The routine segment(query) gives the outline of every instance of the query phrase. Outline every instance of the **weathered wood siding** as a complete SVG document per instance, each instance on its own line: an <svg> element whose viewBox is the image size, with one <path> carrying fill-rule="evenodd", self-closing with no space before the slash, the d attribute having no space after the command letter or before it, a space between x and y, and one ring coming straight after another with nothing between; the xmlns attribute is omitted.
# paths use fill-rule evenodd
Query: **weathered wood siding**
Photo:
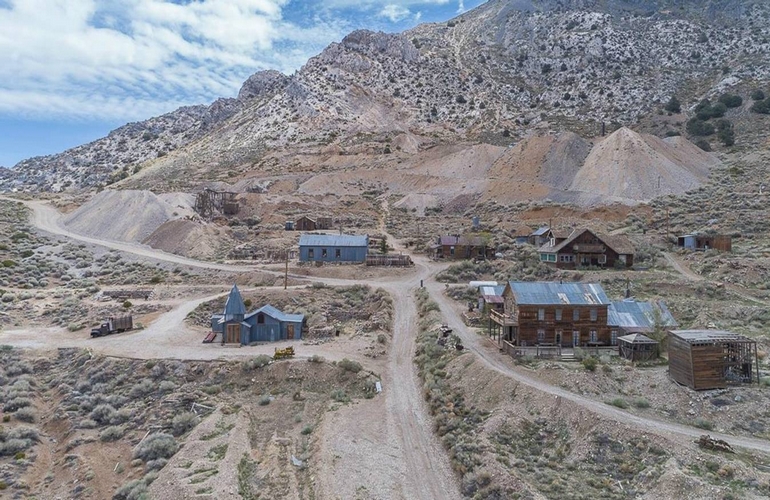
<svg viewBox="0 0 770 500"><path fill-rule="evenodd" d="M723 374L725 353L721 344L692 344L669 334L669 374L676 381L693 389L698 390L725 388L727 384Z"/></svg>
<svg viewBox="0 0 770 500"><path fill-rule="evenodd" d="M518 345L536 345L538 341L538 335L541 330L545 333L543 343L550 344L557 344L556 334L561 332L560 346L567 347L573 346L573 331L579 332L578 345L585 346L589 344L591 330L596 331L596 343L603 345L611 345L611 328L607 325L608 317L607 305L585 306L555 305L547 305L537 306L523 305L517 307L518 315ZM591 321L591 310L596 310L596 319ZM543 319L539 320L539 312L542 308L544 314ZM561 319L557 321L557 310L561 310ZM574 310L578 310L578 319L574 320Z"/></svg>

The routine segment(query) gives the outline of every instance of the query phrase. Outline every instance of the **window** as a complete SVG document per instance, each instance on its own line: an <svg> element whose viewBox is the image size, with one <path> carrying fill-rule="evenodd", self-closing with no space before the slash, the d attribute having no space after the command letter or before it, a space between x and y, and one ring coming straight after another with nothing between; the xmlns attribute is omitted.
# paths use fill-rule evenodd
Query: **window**
<svg viewBox="0 0 770 500"><path fill-rule="evenodd" d="M601 254L600 256L599 254L598 260L599 264L606 264L607 260L607 258L605 254Z"/></svg>
<svg viewBox="0 0 770 500"><path fill-rule="evenodd" d="M335 258L340 259L341 257L341 249L335 249Z"/></svg>
<svg viewBox="0 0 770 500"><path fill-rule="evenodd" d="M325 249L324 247L322 250L322 258L326 258L328 256L327 251L326 247Z"/></svg>
<svg viewBox="0 0 770 500"><path fill-rule="evenodd" d="M260 324L264 324L265 322L265 317L263 313L259 313L257 317L257 323Z"/></svg>
<svg viewBox="0 0 770 500"><path fill-rule="evenodd" d="M555 254L548 254L548 261L551 262L556 262L557 259L557 255Z"/></svg>
<svg viewBox="0 0 770 500"><path fill-rule="evenodd" d="M617 330L612 330L611 333L611 345L617 345L617 340L618 334Z"/></svg>
<svg viewBox="0 0 770 500"><path fill-rule="evenodd" d="M565 263L569 263L574 262L574 255L564 254L560 254L559 257L559 261Z"/></svg>
<svg viewBox="0 0 770 500"><path fill-rule="evenodd" d="M573 308L573 321L578 321L580 318L580 313L579 309L575 308L574 310Z"/></svg>
<svg viewBox="0 0 770 500"><path fill-rule="evenodd" d="M590 330L589 335L589 342L594 343L598 342L598 338L597 331L595 330Z"/></svg>
<svg viewBox="0 0 770 500"><path fill-rule="evenodd" d="M314 249L310 248L309 250L308 248L308 259L313 259L314 257Z"/></svg>
<svg viewBox="0 0 770 500"><path fill-rule="evenodd" d="M555 312L555 321L562 321L562 309L556 309Z"/></svg>
<svg viewBox="0 0 770 500"><path fill-rule="evenodd" d="M548 254L540 254L540 260L543 262L547 262L548 260Z"/></svg>
<svg viewBox="0 0 770 500"><path fill-rule="evenodd" d="M557 345L561 345L562 343L562 330L556 330L555 335L555 344Z"/></svg>
<svg viewBox="0 0 770 500"><path fill-rule="evenodd" d="M539 309L538 310L538 321L544 321L545 317L545 309L541 308Z"/></svg>
<svg viewBox="0 0 770 500"><path fill-rule="evenodd" d="M593 322L597 321L598 316L598 312L596 308L590 310L590 320Z"/></svg>
<svg viewBox="0 0 770 500"><path fill-rule="evenodd" d="M456 247L452 246L450 248L450 255L455 255L455 248Z"/></svg>
<svg viewBox="0 0 770 500"><path fill-rule="evenodd" d="M538 329L537 332L537 340L538 344L541 344L545 342L545 330L543 329Z"/></svg>
<svg viewBox="0 0 770 500"><path fill-rule="evenodd" d="M573 330L573 347L576 347L580 345L580 332L577 330Z"/></svg>

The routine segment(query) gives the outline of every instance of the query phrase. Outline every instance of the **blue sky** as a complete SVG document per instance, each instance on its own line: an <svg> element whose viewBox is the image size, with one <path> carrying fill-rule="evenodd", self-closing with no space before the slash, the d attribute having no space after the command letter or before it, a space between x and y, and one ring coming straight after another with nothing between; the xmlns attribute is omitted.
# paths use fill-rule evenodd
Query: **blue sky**
<svg viewBox="0 0 770 500"><path fill-rule="evenodd" d="M208 103L219 97L235 96L243 80L261 69L276 69L290 74L330 43L359 28L398 32L423 22L444 21L481 4L481 0L43 0L0 0L0 166L9 167L28 157L59 152L100 137L120 125L168 112L182 105Z"/></svg>

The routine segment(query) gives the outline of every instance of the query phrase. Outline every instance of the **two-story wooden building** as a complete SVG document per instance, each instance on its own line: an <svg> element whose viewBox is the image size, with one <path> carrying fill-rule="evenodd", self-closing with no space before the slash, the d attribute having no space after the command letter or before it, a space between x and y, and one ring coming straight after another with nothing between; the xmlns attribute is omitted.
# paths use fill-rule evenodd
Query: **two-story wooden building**
<svg viewBox="0 0 770 500"><path fill-rule="evenodd" d="M539 345L568 347L575 346L596 346L615 345L617 332L608 326L608 308L611 303L600 284L573 283L522 282L508 282L503 293L504 312L490 311L489 333L497 338L501 345L506 344L510 347Z"/></svg>
<svg viewBox="0 0 770 500"><path fill-rule="evenodd" d="M539 249L540 260L545 263L563 269L573 269L577 267L621 267L628 268L633 267L634 249L627 237L612 235L600 235L588 229L579 229L572 232L569 237L561 241L553 238Z"/></svg>

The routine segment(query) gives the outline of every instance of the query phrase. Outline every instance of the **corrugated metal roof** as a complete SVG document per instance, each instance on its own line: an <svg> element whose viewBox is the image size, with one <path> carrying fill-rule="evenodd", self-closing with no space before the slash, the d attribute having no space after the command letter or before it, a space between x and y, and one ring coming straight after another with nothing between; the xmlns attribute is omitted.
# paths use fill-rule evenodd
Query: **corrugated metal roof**
<svg viewBox="0 0 770 500"><path fill-rule="evenodd" d="M607 305L611 303L600 284L574 283L523 282L509 282L517 303L525 305L556 305L561 304L568 305Z"/></svg>
<svg viewBox="0 0 770 500"><path fill-rule="evenodd" d="M246 309L237 285L233 285L226 302L223 314L226 320L230 320L234 315L245 315Z"/></svg>
<svg viewBox="0 0 770 500"><path fill-rule="evenodd" d="M483 286L479 288L479 290L482 297L487 303L504 303L503 294L506 286Z"/></svg>
<svg viewBox="0 0 770 500"><path fill-rule="evenodd" d="M287 314L268 304L248 314L245 318L249 318L261 313L283 322L303 322L305 316L301 314Z"/></svg>
<svg viewBox="0 0 770 500"><path fill-rule="evenodd" d="M755 342L752 340L742 335L727 331L717 330L672 330L670 333L691 344L704 343L735 342Z"/></svg>
<svg viewBox="0 0 770 500"><path fill-rule="evenodd" d="M656 303L631 300L613 302L608 309L608 324L612 326L618 326L630 331L634 330L639 331L650 331L655 328L656 316L656 311L659 316L661 326L668 327L676 327L678 324L668 309L664 302L660 301Z"/></svg>
<svg viewBox="0 0 770 500"><path fill-rule="evenodd" d="M617 341L621 341L634 344L658 344L658 342L642 334L635 333L627 335L618 337Z"/></svg>
<svg viewBox="0 0 770 500"><path fill-rule="evenodd" d="M368 247L368 235L351 235L329 234L304 234L300 236L299 246L311 246L315 247L319 246L336 247Z"/></svg>
<svg viewBox="0 0 770 500"><path fill-rule="evenodd" d="M546 234L550 229L548 226L543 226L531 233L531 236L541 236Z"/></svg>

